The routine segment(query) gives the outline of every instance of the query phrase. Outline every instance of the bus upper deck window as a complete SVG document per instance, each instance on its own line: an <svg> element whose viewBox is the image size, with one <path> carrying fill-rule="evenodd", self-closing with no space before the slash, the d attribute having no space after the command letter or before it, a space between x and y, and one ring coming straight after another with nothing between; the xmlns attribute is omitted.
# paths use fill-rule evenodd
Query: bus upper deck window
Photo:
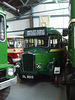
<svg viewBox="0 0 75 100"><path fill-rule="evenodd" d="M5 22L4 24L5 20L4 22L4 16L2 15L0 15L0 41L2 41L2 43L5 39Z"/></svg>
<svg viewBox="0 0 75 100"><path fill-rule="evenodd" d="M17 38L15 39L14 40L15 44L15 48L22 48L23 46L23 39Z"/></svg>

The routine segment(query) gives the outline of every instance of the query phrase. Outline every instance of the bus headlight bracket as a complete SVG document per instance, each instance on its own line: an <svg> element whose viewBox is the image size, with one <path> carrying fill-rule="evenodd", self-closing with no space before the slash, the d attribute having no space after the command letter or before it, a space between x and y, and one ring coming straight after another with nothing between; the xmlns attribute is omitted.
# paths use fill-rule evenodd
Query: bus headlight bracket
<svg viewBox="0 0 75 100"><path fill-rule="evenodd" d="M15 68L20 68L20 63L18 63L20 62L16 63Z"/></svg>

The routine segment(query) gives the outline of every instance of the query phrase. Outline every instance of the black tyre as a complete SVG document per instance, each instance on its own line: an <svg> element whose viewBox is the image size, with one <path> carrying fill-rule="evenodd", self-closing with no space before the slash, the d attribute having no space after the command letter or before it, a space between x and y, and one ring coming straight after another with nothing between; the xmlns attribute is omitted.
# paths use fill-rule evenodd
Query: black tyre
<svg viewBox="0 0 75 100"><path fill-rule="evenodd" d="M66 89L67 100L70 100L70 85L68 85L67 84Z"/></svg>
<svg viewBox="0 0 75 100"><path fill-rule="evenodd" d="M65 74L66 86L66 92L67 100L70 100L70 94L71 96L70 92L71 88L70 90L70 85L66 83L69 81L68 74L69 76L68 72L68 68L69 64L66 64L65 69Z"/></svg>
<svg viewBox="0 0 75 100"><path fill-rule="evenodd" d="M54 82L55 78L55 77L54 73L53 76L50 76L50 81L53 82Z"/></svg>
<svg viewBox="0 0 75 100"><path fill-rule="evenodd" d="M67 85L66 83L66 92L67 100L69 100L70 96L70 85ZM65 79L67 84L68 76L67 78L68 73L67 75L67 69L68 65L66 63L65 70Z"/></svg>
<svg viewBox="0 0 75 100"><path fill-rule="evenodd" d="M8 56L8 60L9 64L13 64L13 61L12 57Z"/></svg>
<svg viewBox="0 0 75 100"><path fill-rule="evenodd" d="M10 87L9 87L7 88L6 88L2 90L0 90L0 100L5 100L9 94L10 92Z"/></svg>
<svg viewBox="0 0 75 100"><path fill-rule="evenodd" d="M66 87L67 100L75 100L75 86L69 85L67 86Z"/></svg>

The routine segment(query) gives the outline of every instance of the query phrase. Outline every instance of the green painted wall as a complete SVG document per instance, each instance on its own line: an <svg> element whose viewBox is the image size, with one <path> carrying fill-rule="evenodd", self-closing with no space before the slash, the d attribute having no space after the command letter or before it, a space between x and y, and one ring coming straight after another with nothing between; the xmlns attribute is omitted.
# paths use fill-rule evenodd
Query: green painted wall
<svg viewBox="0 0 75 100"><path fill-rule="evenodd" d="M70 0L71 8L71 18L75 18L75 0Z"/></svg>

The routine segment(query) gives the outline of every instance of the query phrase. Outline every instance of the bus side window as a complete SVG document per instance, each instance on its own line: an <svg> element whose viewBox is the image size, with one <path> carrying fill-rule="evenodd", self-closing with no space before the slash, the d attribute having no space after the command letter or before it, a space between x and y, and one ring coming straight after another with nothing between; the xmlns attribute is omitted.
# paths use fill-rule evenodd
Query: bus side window
<svg viewBox="0 0 75 100"><path fill-rule="evenodd" d="M45 38L41 39L42 38L38 39L38 46L48 46L48 39Z"/></svg>
<svg viewBox="0 0 75 100"><path fill-rule="evenodd" d="M52 44L53 40L51 38L50 41L50 46L53 47L53 42Z"/></svg>
<svg viewBox="0 0 75 100"><path fill-rule="evenodd" d="M62 45L62 37L60 36L58 36L58 47L60 48L64 47Z"/></svg>
<svg viewBox="0 0 75 100"><path fill-rule="evenodd" d="M18 40L17 39L15 40L14 38L15 44L15 48L19 47L18 46Z"/></svg>
<svg viewBox="0 0 75 100"><path fill-rule="evenodd" d="M28 48L28 39L25 39L25 48Z"/></svg>
<svg viewBox="0 0 75 100"><path fill-rule="evenodd" d="M34 40L32 39L28 39L28 47L33 47L34 44Z"/></svg>
<svg viewBox="0 0 75 100"><path fill-rule="evenodd" d="M58 39L53 39L53 47L57 47L57 42L58 44L57 40Z"/></svg>
<svg viewBox="0 0 75 100"><path fill-rule="evenodd" d="M53 47L53 36L52 34L49 38L50 42L50 47Z"/></svg>
<svg viewBox="0 0 75 100"><path fill-rule="evenodd" d="M66 47L67 45L67 41L68 43L67 39L63 38L62 39L62 47Z"/></svg>
<svg viewBox="0 0 75 100"><path fill-rule="evenodd" d="M8 39L7 42L7 47L10 48L9 41Z"/></svg>
<svg viewBox="0 0 75 100"><path fill-rule="evenodd" d="M21 48L22 48L22 44L23 46L22 41L21 39L20 39L18 39L18 47Z"/></svg>
<svg viewBox="0 0 75 100"><path fill-rule="evenodd" d="M15 47L14 46L13 40L9 40L9 47L11 48Z"/></svg>
<svg viewBox="0 0 75 100"><path fill-rule="evenodd" d="M58 44L57 36L55 35L51 35L50 38L50 45L51 47L56 48Z"/></svg>

